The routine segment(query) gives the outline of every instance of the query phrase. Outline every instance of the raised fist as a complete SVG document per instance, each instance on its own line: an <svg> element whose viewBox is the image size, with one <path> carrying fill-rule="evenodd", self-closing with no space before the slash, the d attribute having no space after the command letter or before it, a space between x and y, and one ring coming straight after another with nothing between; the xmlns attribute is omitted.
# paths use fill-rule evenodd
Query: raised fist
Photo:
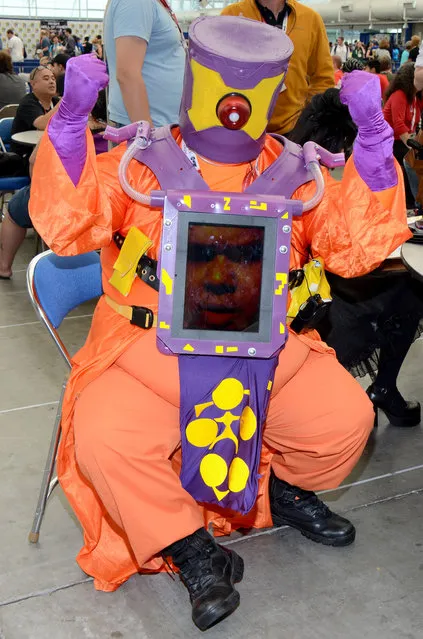
<svg viewBox="0 0 423 639"><path fill-rule="evenodd" d="M342 103L348 107L351 116L354 122L359 128L369 126L374 118L382 114L380 81L378 76L364 71L355 70L354 72L343 74L340 95L340 99Z"/></svg>
<svg viewBox="0 0 423 639"><path fill-rule="evenodd" d="M67 62L66 69L64 95L62 101L68 110L77 116L88 115L93 108L98 98L98 92L107 86L109 78L108 77L106 64L102 61L94 54L87 54L72 58Z"/></svg>

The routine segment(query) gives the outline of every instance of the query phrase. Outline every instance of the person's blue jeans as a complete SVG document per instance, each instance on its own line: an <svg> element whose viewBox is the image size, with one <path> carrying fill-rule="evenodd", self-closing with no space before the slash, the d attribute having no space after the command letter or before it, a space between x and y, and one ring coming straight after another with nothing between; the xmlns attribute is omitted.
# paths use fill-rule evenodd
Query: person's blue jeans
<svg viewBox="0 0 423 639"><path fill-rule="evenodd" d="M15 193L9 202L8 207L9 216L17 225L23 228L32 228L33 226L29 214L29 210L28 208L30 196L30 184L29 186L24 187Z"/></svg>

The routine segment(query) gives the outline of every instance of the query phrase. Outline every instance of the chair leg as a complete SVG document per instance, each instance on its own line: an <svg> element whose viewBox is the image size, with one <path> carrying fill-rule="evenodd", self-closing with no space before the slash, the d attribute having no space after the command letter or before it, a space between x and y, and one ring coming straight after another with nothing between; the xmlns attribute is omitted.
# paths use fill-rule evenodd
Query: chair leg
<svg viewBox="0 0 423 639"><path fill-rule="evenodd" d="M36 255L37 255L41 252L48 250L48 246L45 243L42 237L36 232Z"/></svg>
<svg viewBox="0 0 423 639"><path fill-rule="evenodd" d="M40 530L46 506L47 501L58 482L57 476L52 479L55 466L57 452L61 434L61 426L62 404L67 382L66 378L63 384L54 426L42 481L37 505L31 530L28 538L31 543L37 543L39 539Z"/></svg>

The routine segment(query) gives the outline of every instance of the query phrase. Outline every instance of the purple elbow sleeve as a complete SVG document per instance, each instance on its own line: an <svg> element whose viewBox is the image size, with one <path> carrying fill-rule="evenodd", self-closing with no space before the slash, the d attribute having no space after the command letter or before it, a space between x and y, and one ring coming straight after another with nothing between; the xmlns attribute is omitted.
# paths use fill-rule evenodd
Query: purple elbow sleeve
<svg viewBox="0 0 423 639"><path fill-rule="evenodd" d="M71 113L62 100L57 112L52 118L48 126L48 135L68 175L76 187L81 176L85 163L87 154L86 133L86 129L88 122L88 116L84 115L82 116Z"/></svg>
<svg viewBox="0 0 423 639"><path fill-rule="evenodd" d="M370 189L375 192L385 190L396 186L398 182L398 178L393 153L393 146L394 138L392 129L386 121L383 119L373 123L374 127L359 127L359 131L353 147L353 155L356 168L360 176Z"/></svg>

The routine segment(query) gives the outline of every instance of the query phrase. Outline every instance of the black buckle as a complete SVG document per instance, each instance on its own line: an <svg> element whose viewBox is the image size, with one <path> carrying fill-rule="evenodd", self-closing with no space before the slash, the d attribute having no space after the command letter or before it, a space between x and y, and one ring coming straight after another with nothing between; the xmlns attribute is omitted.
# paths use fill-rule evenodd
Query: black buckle
<svg viewBox="0 0 423 639"><path fill-rule="evenodd" d="M328 309L331 302L324 302L319 294L316 294L309 297L300 307L297 315L292 321L290 325L291 329L297 333L300 333L305 328L314 328L322 320Z"/></svg>
<svg viewBox="0 0 423 639"><path fill-rule="evenodd" d="M145 255L140 258L137 268L137 274L141 280L158 292L160 283L157 277L157 261Z"/></svg>
<svg viewBox="0 0 423 639"><path fill-rule="evenodd" d="M129 323L145 329L149 329L153 326L154 320L154 314L152 310L146 307L138 306L132 306L133 311L132 318Z"/></svg>

